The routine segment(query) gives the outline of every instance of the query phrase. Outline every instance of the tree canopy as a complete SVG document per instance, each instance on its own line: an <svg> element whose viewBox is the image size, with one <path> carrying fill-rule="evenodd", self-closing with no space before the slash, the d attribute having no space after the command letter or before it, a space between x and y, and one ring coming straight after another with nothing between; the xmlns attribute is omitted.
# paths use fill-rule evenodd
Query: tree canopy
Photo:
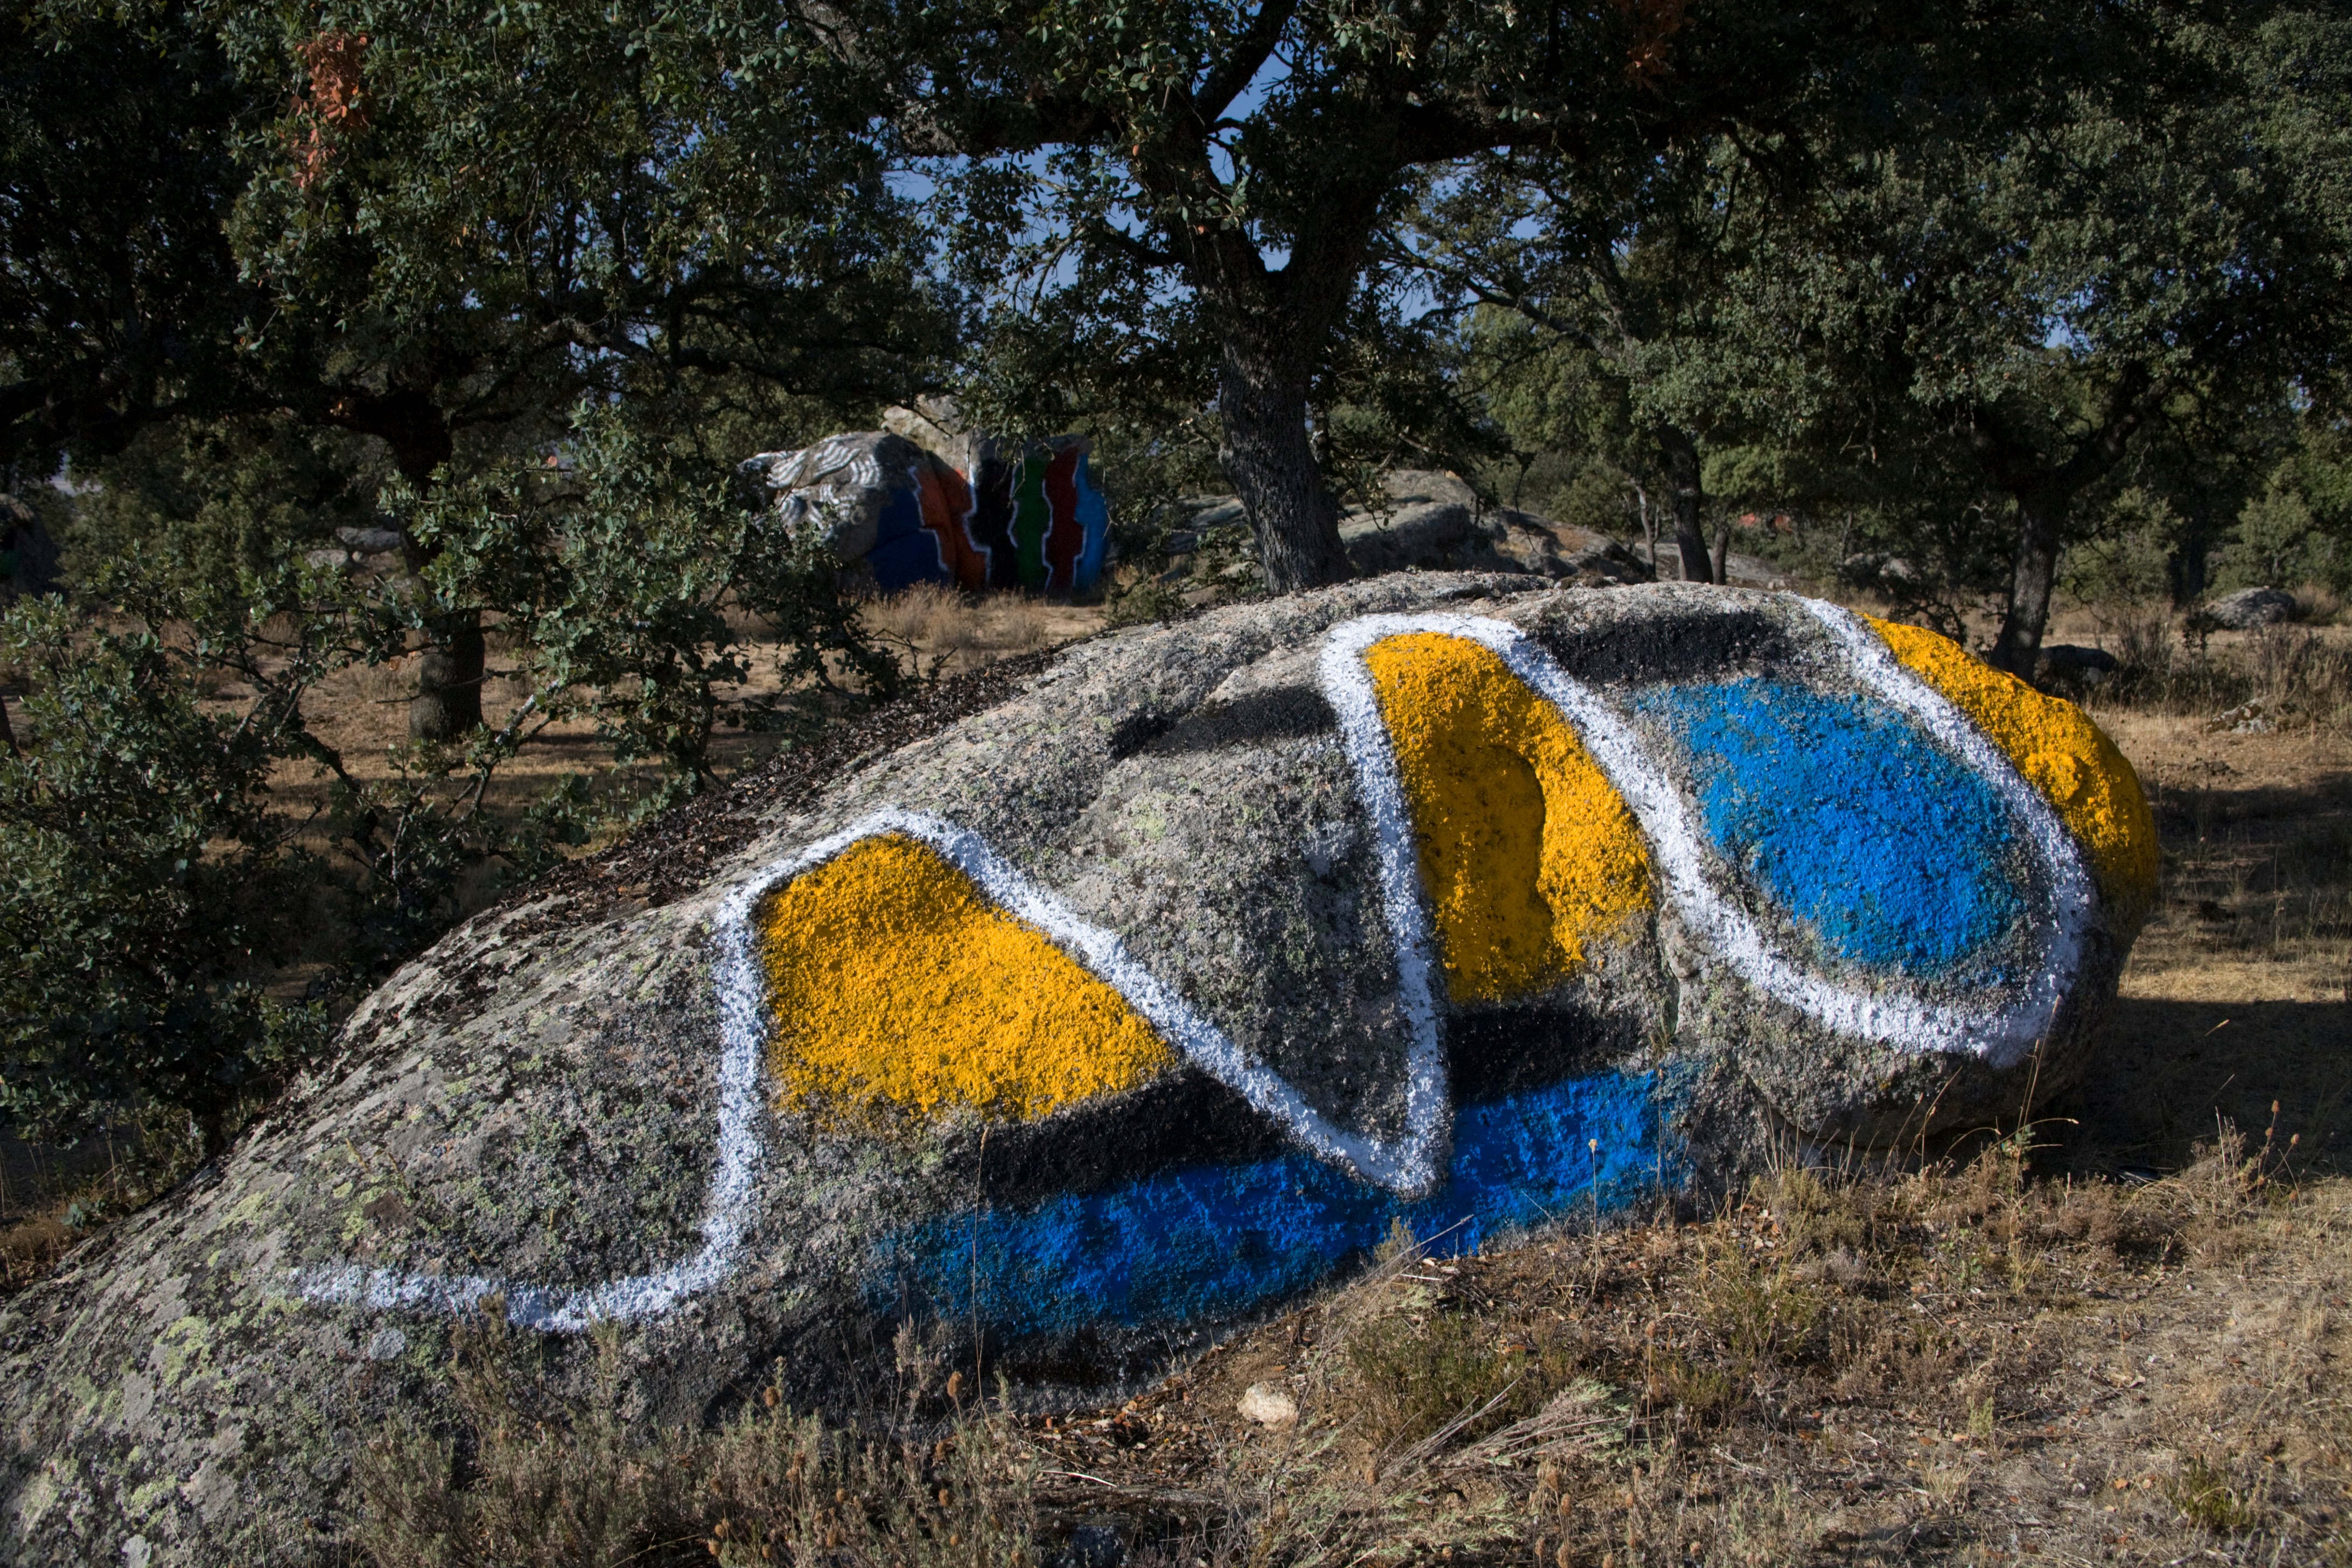
<svg viewBox="0 0 2352 1568"><path fill-rule="evenodd" d="M0 921L10 929L0 1113L54 1126L143 1095L220 1129L318 1031L324 1004L454 919L469 868L530 871L583 833L576 793L498 823L478 811L490 775L550 721L579 721L620 756L657 760L664 802L708 784L718 714L788 730L905 680L830 563L745 510L727 481L742 457L878 422L885 405L942 393L1006 434L1091 433L1139 557L1160 497L1222 483L1249 519L1259 588L1285 592L1344 576L1339 504L1393 467L1457 467L1484 487L1538 480L1581 521L1661 537L1685 579L1721 579L1736 508L1790 519L1912 613L1958 631L1992 606L1991 658L2031 676L2055 593L2097 576L2188 603L2210 585L2310 575L2351 590L2352 18L2320 0L1931 0L1897 7L1845 0L334 0L289 8L194 0L0 0L0 484L65 531L72 605L16 605L0 631L15 718L0 730ZM390 780L359 777L305 706L337 671L398 663L411 707ZM325 885L330 861L359 932L299 1003L261 984L296 939L259 895ZM298 834L270 781L298 764L335 780L321 824ZM782 689L745 700L755 622ZM520 700L485 713L489 633ZM327 567L358 537L397 562L373 575Z"/></svg>
<svg viewBox="0 0 2352 1568"><path fill-rule="evenodd" d="M1039 292L1061 291L1074 318L1104 307L1133 318L1136 301L1181 300L1182 323L1212 357L1224 473L1254 520L1267 582L1283 590L1343 575L1332 496L1315 459L1309 412L1323 405L1343 339L1362 339L1368 315L1413 291L1381 289L1395 261L1376 242L1465 160L1538 153L1592 187L1612 188L1708 134L1785 141L1829 105L1881 92L1923 46L2000 22L2002 8L1897 10L1872 5L1783 5L1761 0L1699 8L1667 0L1580 6L1454 0L1362 7L1348 0L1280 0L1256 6L1187 0L1108 7L992 0L908 7L874 0L843 8L846 57L873 59L896 96L896 120L911 150L944 159L971 208L1031 238L1020 261Z"/></svg>

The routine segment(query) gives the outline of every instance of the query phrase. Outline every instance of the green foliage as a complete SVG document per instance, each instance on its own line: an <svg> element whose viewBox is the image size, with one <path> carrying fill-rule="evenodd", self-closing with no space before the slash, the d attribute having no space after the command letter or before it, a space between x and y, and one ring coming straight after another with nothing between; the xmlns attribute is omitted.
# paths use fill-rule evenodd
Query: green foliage
<svg viewBox="0 0 2352 1568"><path fill-rule="evenodd" d="M26 489L72 465L66 536L76 607L20 606L8 626L22 716L1 808L9 829L6 1117L57 1132L162 1103L198 1117L214 1142L322 1036L328 1007L427 942L500 878L527 874L587 837L605 807L578 778L520 817L487 807L492 777L551 721L585 718L621 756L663 765L649 806L706 784L720 695L744 679L747 630L781 639L776 696L729 702L727 720L797 731L897 682L824 569L727 501L726 470L746 453L839 427L907 385L950 342L955 314L854 74L761 8L561 4L460 15L385 0L300 12L193 3L120 8L64 0L0 13L0 479ZM303 706L337 672L405 659L471 700L465 637L486 617L517 649L530 700L494 730L458 724L363 769L325 740ZM346 530L392 531L398 549L377 574L313 565ZM330 781L324 809L293 810L270 787L311 768ZM311 979L301 1000L277 979L297 963Z"/></svg>
<svg viewBox="0 0 2352 1568"><path fill-rule="evenodd" d="M583 408L556 463L510 464L419 495L396 487L390 494L431 559L425 581L438 604L497 607L519 644L518 678L530 687L540 721L586 718L613 746L618 763L655 757L666 765L673 793L692 793L712 777L708 753L723 688L740 687L753 676L740 624L758 627L777 648L774 693L738 703L756 728L803 731L851 699L894 694L901 676L897 661L866 637L822 547L791 538L731 496L725 472L682 444L637 430L620 411Z"/></svg>
<svg viewBox="0 0 2352 1568"><path fill-rule="evenodd" d="M16 604L0 619L0 654L25 689L15 742L0 765L0 1115L50 1135L72 1136L147 1101L176 1106L198 1121L211 1143L231 1127L238 1104L268 1089L321 1043L324 1019L319 1007L269 997L260 984L302 913L298 858L288 852L290 826L268 809L268 774L297 744L279 689L261 691L238 708L200 700L205 633L171 635L157 620L90 629L60 600Z"/></svg>
<svg viewBox="0 0 2352 1568"><path fill-rule="evenodd" d="M2067 557L2063 585L2070 596L2080 602L2105 605L2132 605L2161 602L2168 592L2170 562L2185 524L2168 497L2134 487L2116 495Z"/></svg>
<svg viewBox="0 0 2352 1568"><path fill-rule="evenodd" d="M26 488L51 474L68 453L84 458L118 450L151 420L189 411L205 416L241 401L236 330L258 296L230 252L222 226L240 181L234 151L241 134L273 112L240 90L226 50L193 7L11 0L0 8L0 488Z"/></svg>
<svg viewBox="0 0 2352 1568"><path fill-rule="evenodd" d="M1760 135L1695 136L1622 178L1592 178L1570 157L1534 152L1486 162L1419 216L1409 236L1413 255L1470 301L1522 318L1520 330L1470 325L1496 415L1522 445L1604 461L1651 494L1667 434L1677 430L1706 451L1706 488L1728 502L1809 513L1814 537L1837 531L1853 556L1901 559L1906 572L1865 584L1952 624L1990 599L2006 614L2001 647L2032 648L2064 548L2134 523L2109 504L2127 486L2173 504L2165 574L2176 600L2204 591L2206 553L2236 531L2235 560L2300 553L2313 537L2288 499L2239 520L2275 462L2283 406L2333 407L2342 384L2352 143L2343 132L2352 87L2352 40L2337 10L2309 5L2217 13L2160 7L2128 14L2085 6L2042 12L2032 29L1995 28L1950 38L1872 94L1868 59L1855 60L1848 91L1825 91ZM1685 523L1698 487L1676 476Z"/></svg>
<svg viewBox="0 0 2352 1568"><path fill-rule="evenodd" d="M5 664L20 694L13 752L0 764L0 921L8 933L0 1118L42 1133L68 1135L157 1106L177 1107L214 1145L324 1041L331 1006L423 947L502 879L531 874L590 837L606 811L576 775L520 815L485 807L492 779L551 721L588 719L622 755L663 763L655 805L704 784L718 692L747 679L746 632L779 639L774 689L752 715L769 727L803 730L897 683L898 665L866 640L831 570L730 500L713 466L602 414L584 417L564 468L524 467L416 494L393 479L382 497L412 507L432 558L424 574L358 575L310 559L336 530L375 521L352 438L290 424L153 426L84 487L68 530L82 599L26 602L8 612ZM528 699L494 731L392 747L387 768L359 768L312 723L322 679L397 657L429 613L488 602L506 613ZM271 787L311 771L327 775L325 810L296 810ZM312 978L299 996L277 983L297 963Z"/></svg>
<svg viewBox="0 0 2352 1568"><path fill-rule="evenodd" d="M217 23L248 81L287 108L243 147L251 173L231 227L241 258L273 289L273 313L250 334L246 352L276 380L306 380L308 415L384 438L420 485L438 462L488 460L562 435L580 397L649 393L673 406L707 413L713 403L767 419L807 419L810 405L869 406L944 342L943 300L925 284L922 245L908 203L893 194L853 75L761 7L587 4L583 0L460 15L404 0L362 0L318 14L223 6Z"/></svg>
<svg viewBox="0 0 2352 1568"><path fill-rule="evenodd" d="M2294 442L2258 490L2247 498L2214 559L2214 577L2217 587L2320 584L2340 593L2352 589L2352 447L2342 425L2309 416L2297 425Z"/></svg>

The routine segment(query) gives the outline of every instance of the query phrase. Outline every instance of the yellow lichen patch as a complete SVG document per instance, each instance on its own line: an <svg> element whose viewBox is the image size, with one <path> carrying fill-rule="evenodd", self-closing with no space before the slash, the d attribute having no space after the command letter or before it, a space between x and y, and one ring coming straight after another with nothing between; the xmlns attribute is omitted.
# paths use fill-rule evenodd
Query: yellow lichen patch
<svg viewBox="0 0 2352 1568"><path fill-rule="evenodd" d="M1539 989L1584 961L1586 943L1608 933L1652 901L1649 860L1640 832L1623 801L1553 707L1510 672L1497 655L1475 642L1442 634L1416 633L1384 638L1365 655L1412 816L1423 884L1433 907L1451 995L1457 1002L1496 1000Z"/></svg>
<svg viewBox="0 0 2352 1568"><path fill-rule="evenodd" d="M1944 637L1923 628L1873 619L1871 623L1902 662L1962 710L2006 753L2024 778L2047 798L2088 852L2101 892L2118 928L2135 931L2156 898L2158 868L2157 836L2149 809L2133 767L2103 731L2075 704L2042 694L2022 680L1986 665Z"/></svg>
<svg viewBox="0 0 2352 1568"><path fill-rule="evenodd" d="M890 834L861 841L796 879L762 903L756 921L776 1028L769 1055L780 1105L830 1113L894 1111L927 1117L964 1106L993 1117L1028 1120L1077 1101L1137 1086L1173 1064L1171 1050L1121 995L1026 925L994 906L963 872L916 839Z"/></svg>

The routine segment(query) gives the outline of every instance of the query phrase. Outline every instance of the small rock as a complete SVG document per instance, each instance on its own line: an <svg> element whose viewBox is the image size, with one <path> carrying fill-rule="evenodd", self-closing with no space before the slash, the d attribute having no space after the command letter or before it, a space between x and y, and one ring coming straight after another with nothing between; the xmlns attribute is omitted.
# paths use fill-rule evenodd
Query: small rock
<svg viewBox="0 0 2352 1568"><path fill-rule="evenodd" d="M1299 1416L1296 1400L1288 1394L1266 1384L1250 1385L1237 1403L1237 1411L1244 1418L1255 1423L1275 1428L1287 1427L1295 1424Z"/></svg>
<svg viewBox="0 0 2352 1568"><path fill-rule="evenodd" d="M1339 535L1353 569L1360 575L1369 576L1405 570L1442 570L1463 564L1474 557L1492 557L1493 544L1480 528L1472 507L1456 501L1421 501L1400 506L1386 513L1355 512L1340 520Z"/></svg>
<svg viewBox="0 0 2352 1568"><path fill-rule="evenodd" d="M405 1349L408 1343L404 1334L398 1327L387 1326L381 1329L370 1338L363 1351L364 1359L374 1362L383 1362L396 1359Z"/></svg>
<svg viewBox="0 0 2352 1568"><path fill-rule="evenodd" d="M1882 552L1851 553L1841 563L1839 570L1842 580L1851 584L1866 587L1912 584L1920 579L1916 567L1905 558Z"/></svg>
<svg viewBox="0 0 2352 1568"><path fill-rule="evenodd" d="M388 553L402 549L402 536L397 531L389 529L344 527L337 529L335 536L338 542L355 553L364 555Z"/></svg>
<svg viewBox="0 0 2352 1568"><path fill-rule="evenodd" d="M2268 701L2257 699L2232 709L2208 721L2203 728L2210 733L2257 734L2272 732L2278 728L2277 717Z"/></svg>
<svg viewBox="0 0 2352 1568"><path fill-rule="evenodd" d="M1840 1247L1822 1257L1798 1265L1791 1272L1806 1280L1850 1288L1866 1283L1873 1274L1867 1262L1849 1248Z"/></svg>
<svg viewBox="0 0 2352 1568"><path fill-rule="evenodd" d="M2274 587L2262 586L2244 589L2219 597L2198 608L2192 618L2200 624L2221 629L2244 630L2284 623L2294 618L2296 605L2291 595Z"/></svg>
<svg viewBox="0 0 2352 1568"><path fill-rule="evenodd" d="M1064 1550L1057 1560L1057 1568L1117 1568L1128 1560L1126 1542L1117 1528L1098 1521L1081 1524L1073 1529Z"/></svg>
<svg viewBox="0 0 2352 1568"><path fill-rule="evenodd" d="M2046 687L2074 685L2086 688L2098 686L2120 669L2120 663L2115 656L2100 648L2061 644L2043 647L2040 651L2036 668L2037 684Z"/></svg>

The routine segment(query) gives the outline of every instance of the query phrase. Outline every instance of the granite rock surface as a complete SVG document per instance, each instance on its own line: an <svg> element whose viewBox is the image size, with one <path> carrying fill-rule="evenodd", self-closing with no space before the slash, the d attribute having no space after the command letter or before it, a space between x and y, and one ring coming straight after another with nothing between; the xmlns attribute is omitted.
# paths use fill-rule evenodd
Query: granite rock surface
<svg viewBox="0 0 2352 1568"><path fill-rule="evenodd" d="M0 1313L0 1561L239 1563L317 1557L346 1521L354 1447L395 1412L431 1413L457 1322L490 1312L539 1337L554 1386L589 1386L600 1323L625 1365L625 1415L665 1423L709 1419L781 1369L795 1399L830 1398L908 1322L987 1338L992 1361L1034 1395L1145 1377L1229 1326L1346 1273L1399 1224L1457 1247L1659 1194L1706 1194L1780 1151L1889 1142L2014 1110L2076 1069L2153 885L2153 837L2130 769L2077 710L1986 668L1942 639L1780 595L1696 587L1561 588L1517 576L1411 574L1106 636L996 678L987 695L841 742L792 790L749 784L598 868L579 868L454 931L351 1016L337 1058L184 1189L107 1232Z"/></svg>

